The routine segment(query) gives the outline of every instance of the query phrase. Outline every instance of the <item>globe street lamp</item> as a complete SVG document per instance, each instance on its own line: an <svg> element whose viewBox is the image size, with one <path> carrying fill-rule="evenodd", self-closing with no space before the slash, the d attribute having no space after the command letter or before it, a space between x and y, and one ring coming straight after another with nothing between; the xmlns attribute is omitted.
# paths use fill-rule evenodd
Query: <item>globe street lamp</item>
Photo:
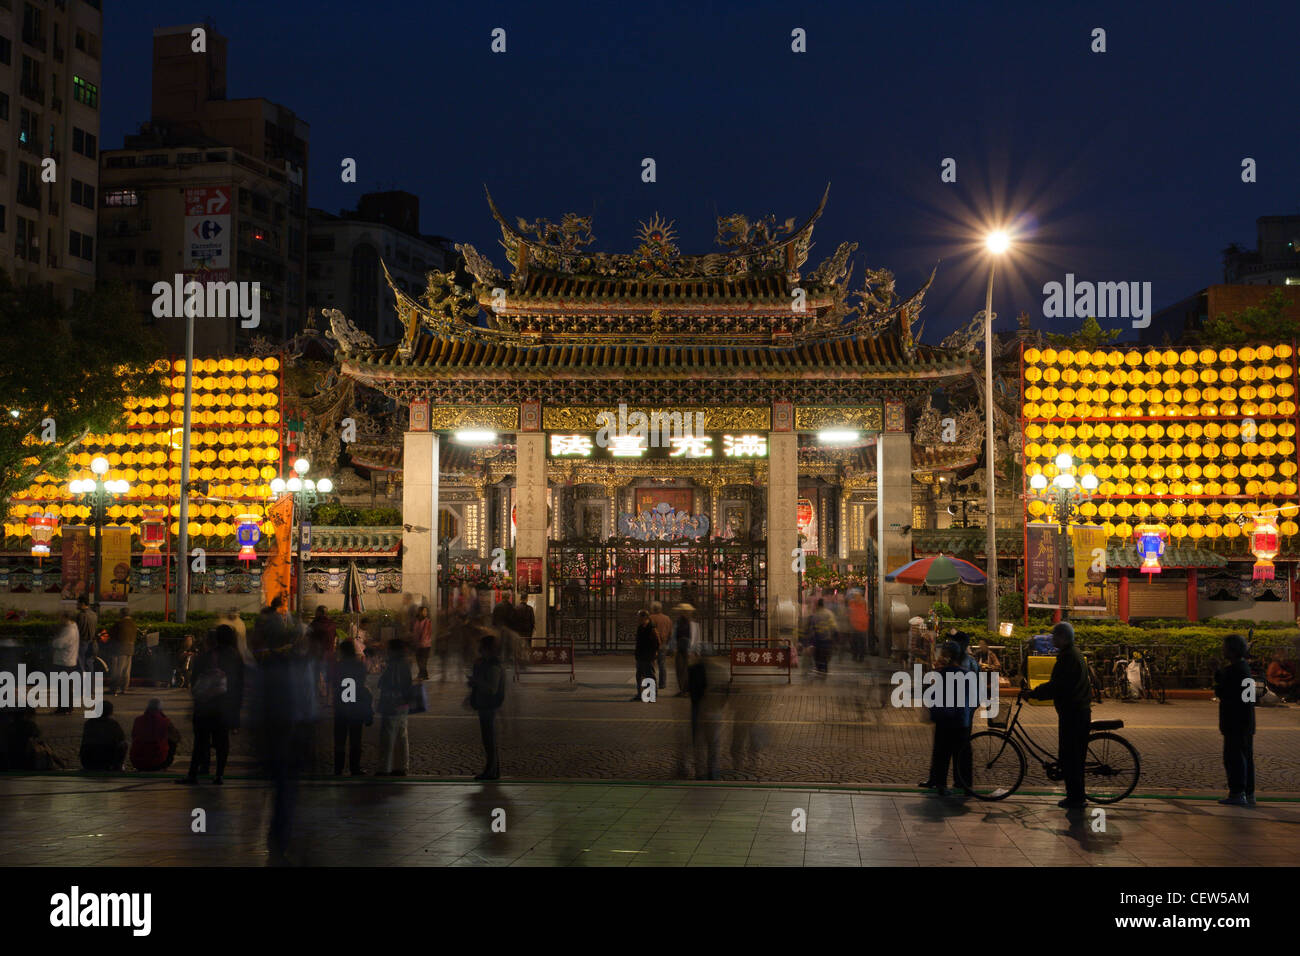
<svg viewBox="0 0 1300 956"><path fill-rule="evenodd" d="M990 632L996 632L998 628L997 563L995 517L995 458L993 398L993 376L992 301L994 274L997 258L1009 250L1010 238L1006 232L1000 230L990 233L985 239L989 254L989 272L984 313L985 325L985 415L986 419L985 454L987 497L986 570L987 625Z"/></svg>
<svg viewBox="0 0 1300 956"><path fill-rule="evenodd" d="M129 494L130 486L126 480L104 480L111 463L102 456L96 456L91 463L92 478L72 480L69 484L69 491L73 497L81 500L90 505L96 535L93 579L90 586L90 598L98 614L100 602L99 588L102 571L102 540L103 522L108 508L115 499Z"/></svg>
<svg viewBox="0 0 1300 956"><path fill-rule="evenodd" d="M1033 475L1030 480L1030 487L1052 506L1058 523L1058 596L1061 619L1067 619L1069 604L1066 594L1068 570L1066 556L1066 530L1072 517L1076 515L1079 506L1090 499L1099 485L1098 477L1090 472L1078 477L1075 464L1069 453L1061 453L1055 458L1056 474L1049 484L1048 476L1041 473Z"/></svg>
<svg viewBox="0 0 1300 956"><path fill-rule="evenodd" d="M310 464L306 458L297 458L292 465L292 474L287 480L278 476L272 480L270 485L273 495L278 499L290 494L294 499L293 520L298 530L296 609L301 614L302 606L303 580L305 568L302 541L302 522L299 516L300 510L313 508L319 502L319 496L331 494L333 487L332 481L327 477L316 480L306 477L310 469Z"/></svg>

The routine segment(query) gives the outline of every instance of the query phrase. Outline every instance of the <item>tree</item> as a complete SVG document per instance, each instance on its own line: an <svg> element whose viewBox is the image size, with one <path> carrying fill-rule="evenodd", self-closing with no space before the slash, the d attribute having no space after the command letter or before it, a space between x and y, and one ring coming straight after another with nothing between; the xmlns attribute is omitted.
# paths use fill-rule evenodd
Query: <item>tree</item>
<svg viewBox="0 0 1300 956"><path fill-rule="evenodd" d="M165 363L159 363L162 347L140 319L128 290L120 284L107 284L82 297L69 309L60 305L44 285L17 285L0 269L0 436L0 512L7 515L12 497L45 472L60 480L68 474L67 456L91 435L111 432L124 421L126 400L131 396L156 397L165 393Z"/></svg>
<svg viewBox="0 0 1300 956"><path fill-rule="evenodd" d="M1056 333L1046 332L1045 337L1051 345L1059 347L1089 348L1094 349L1108 345L1116 340L1122 333L1123 329L1102 329L1095 317L1089 316L1082 321L1078 330L1073 333Z"/></svg>
<svg viewBox="0 0 1300 956"><path fill-rule="evenodd" d="M1201 342L1212 346L1288 341L1294 337L1300 323L1286 315L1287 309L1293 305L1281 288L1275 288L1258 305L1246 307L1235 313L1228 313L1206 321L1200 335Z"/></svg>

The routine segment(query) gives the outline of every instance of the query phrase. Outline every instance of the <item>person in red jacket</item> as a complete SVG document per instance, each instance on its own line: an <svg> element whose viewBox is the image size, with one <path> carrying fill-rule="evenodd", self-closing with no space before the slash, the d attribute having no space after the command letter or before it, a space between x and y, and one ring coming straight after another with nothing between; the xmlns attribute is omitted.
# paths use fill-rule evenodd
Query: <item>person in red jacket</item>
<svg viewBox="0 0 1300 956"><path fill-rule="evenodd" d="M130 753L131 764L138 770L148 772L166 769L172 764L180 739L179 731L162 710L161 700L155 698L150 700L144 713L134 720Z"/></svg>

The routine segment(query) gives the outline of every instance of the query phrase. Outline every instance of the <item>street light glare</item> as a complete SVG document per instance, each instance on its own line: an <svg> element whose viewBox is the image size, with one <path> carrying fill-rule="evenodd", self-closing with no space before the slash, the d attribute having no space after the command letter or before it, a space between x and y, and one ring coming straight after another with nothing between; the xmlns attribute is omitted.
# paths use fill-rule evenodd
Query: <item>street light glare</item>
<svg viewBox="0 0 1300 956"><path fill-rule="evenodd" d="M327 494L331 492L333 487L332 482L329 478L322 478L317 485L317 490L322 493Z"/></svg>
<svg viewBox="0 0 1300 956"><path fill-rule="evenodd" d="M1098 488L1099 484L1099 478L1094 474L1086 474L1081 480L1082 487L1086 490L1092 491Z"/></svg>
<svg viewBox="0 0 1300 956"><path fill-rule="evenodd" d="M1041 490L1047 487L1048 481L1047 477L1041 473L1033 475L1030 479L1030 487L1036 490Z"/></svg>
<svg viewBox="0 0 1300 956"><path fill-rule="evenodd" d="M105 458L101 456L96 456L91 463L91 470L97 475L105 475L109 469L109 461Z"/></svg>
<svg viewBox="0 0 1300 956"><path fill-rule="evenodd" d="M1066 473L1058 474L1054 480L1055 484L1059 487L1064 489L1068 489L1074 486L1075 482L1074 475L1067 472Z"/></svg>
<svg viewBox="0 0 1300 956"><path fill-rule="evenodd" d="M1007 251L1010 245L1010 238L1006 232L1000 230L990 233L986 238L986 245L990 252L999 255Z"/></svg>
<svg viewBox="0 0 1300 956"><path fill-rule="evenodd" d="M300 475L303 475L307 473L310 467L309 462L304 458L299 458L294 461L293 466L294 470Z"/></svg>
<svg viewBox="0 0 1300 956"><path fill-rule="evenodd" d="M280 477L277 477L271 480L270 486L271 490L274 494L280 494L284 492L286 487L286 483L284 479Z"/></svg>
<svg viewBox="0 0 1300 956"><path fill-rule="evenodd" d="M1057 455L1055 459L1055 464L1058 469L1062 471L1067 471L1073 468L1073 460L1070 454L1064 452Z"/></svg>
<svg viewBox="0 0 1300 956"><path fill-rule="evenodd" d="M291 492L297 492L302 490L303 485L302 481L299 477L295 476L289 479L286 484L287 490Z"/></svg>

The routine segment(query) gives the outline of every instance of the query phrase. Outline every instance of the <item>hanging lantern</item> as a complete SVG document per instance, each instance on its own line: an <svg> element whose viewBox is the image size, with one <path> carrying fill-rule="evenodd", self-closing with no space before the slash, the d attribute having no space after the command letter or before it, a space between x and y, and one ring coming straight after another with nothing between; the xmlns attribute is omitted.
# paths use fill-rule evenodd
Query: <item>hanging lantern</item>
<svg viewBox="0 0 1300 956"><path fill-rule="evenodd" d="M156 567L162 564L160 550L166 542L167 529L165 522L167 510L163 507L146 507L141 509L141 541L144 551L142 562L145 567Z"/></svg>
<svg viewBox="0 0 1300 956"><path fill-rule="evenodd" d="M1255 523L1250 533L1249 538L1252 553L1256 556L1257 560L1254 566L1253 575L1254 580L1265 581L1274 580L1274 566L1272 559L1279 553L1279 530L1275 521L1269 517L1260 516L1256 518Z"/></svg>
<svg viewBox="0 0 1300 956"><path fill-rule="evenodd" d="M237 557L243 561L253 561L256 557L255 546L261 540L260 517L250 514L243 514L238 517L237 539L241 547Z"/></svg>
<svg viewBox="0 0 1300 956"><path fill-rule="evenodd" d="M1161 573L1160 558L1163 554L1168 536L1168 530L1164 525L1148 524L1139 524L1133 531L1137 551L1142 560L1139 572L1148 574Z"/></svg>
<svg viewBox="0 0 1300 956"><path fill-rule="evenodd" d="M32 536L32 543L31 552L33 556L43 557L50 555L50 543L54 531L58 524L59 516L53 512L46 513L37 511L29 515L26 520Z"/></svg>

